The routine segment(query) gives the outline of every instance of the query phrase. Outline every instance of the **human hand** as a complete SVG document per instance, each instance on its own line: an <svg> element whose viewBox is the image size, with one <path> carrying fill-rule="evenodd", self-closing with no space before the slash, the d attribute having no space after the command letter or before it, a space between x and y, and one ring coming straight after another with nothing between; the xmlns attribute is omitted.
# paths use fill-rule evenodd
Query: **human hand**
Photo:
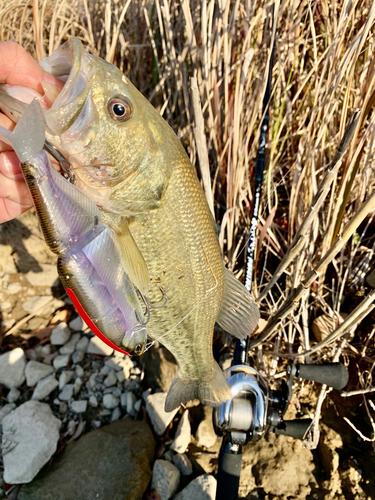
<svg viewBox="0 0 375 500"><path fill-rule="evenodd" d="M0 140L0 223L13 219L33 206L32 200L23 176L18 158L10 146ZM46 81L53 84L59 88L63 85L61 81L44 71L32 57L21 46L14 42L2 42L0 45L0 83L25 86L43 94L42 81ZM8 117L0 112L0 125L8 129L13 130L14 125Z"/></svg>

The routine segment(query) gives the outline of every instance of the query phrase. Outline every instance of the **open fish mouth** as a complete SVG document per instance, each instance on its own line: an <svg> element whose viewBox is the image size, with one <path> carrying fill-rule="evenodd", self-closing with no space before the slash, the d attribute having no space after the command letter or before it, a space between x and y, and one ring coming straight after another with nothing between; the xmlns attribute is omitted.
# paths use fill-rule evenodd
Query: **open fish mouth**
<svg viewBox="0 0 375 500"><path fill-rule="evenodd" d="M69 129L74 127L72 133L76 134L86 127L93 118L92 114L93 109L91 99L88 99L91 89L91 84L93 77L93 70L89 55L84 49L80 41L74 38L60 47L49 57L42 60L40 64L43 69L66 83L54 101L50 109L46 111L45 116L47 126L53 135L61 135Z"/></svg>
<svg viewBox="0 0 375 500"><path fill-rule="evenodd" d="M43 108L46 125L46 138L72 163L78 182L77 186L82 189L100 205L108 198L110 189L123 180L125 174L114 169L102 150L99 154L104 155L100 158L88 148L94 143L99 130L99 124L101 119L92 97L94 81L97 76L95 72L99 70L96 57L89 54L78 39L72 38L39 63L44 70L64 82L63 89L45 87L45 97L32 90L21 87L12 87L8 85L0 85L0 109L13 120L17 122L28 104L37 96ZM104 68L108 73L113 67ZM100 60L102 65L109 64Z"/></svg>

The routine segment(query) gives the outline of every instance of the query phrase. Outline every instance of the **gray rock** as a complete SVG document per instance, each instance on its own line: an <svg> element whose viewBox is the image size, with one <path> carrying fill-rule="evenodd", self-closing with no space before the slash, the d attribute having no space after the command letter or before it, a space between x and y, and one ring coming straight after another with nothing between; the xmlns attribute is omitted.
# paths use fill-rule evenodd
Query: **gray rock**
<svg viewBox="0 0 375 500"><path fill-rule="evenodd" d="M8 403L13 403L19 399L21 393L20 392L17 388L11 388L8 393L7 398Z"/></svg>
<svg viewBox="0 0 375 500"><path fill-rule="evenodd" d="M74 385L72 384L67 384L65 385L64 385L62 390L59 395L59 399L62 401L68 401L72 399L73 395Z"/></svg>
<svg viewBox="0 0 375 500"><path fill-rule="evenodd" d="M164 407L167 394L162 392L157 393L148 395L146 401L146 409L149 416L154 429L157 435L161 436L165 431L168 426L173 419L178 410L178 408L168 413L164 411Z"/></svg>
<svg viewBox="0 0 375 500"><path fill-rule="evenodd" d="M69 328L74 331L82 331L84 327L84 322L80 316L77 316L77 317L70 321L69 324Z"/></svg>
<svg viewBox="0 0 375 500"><path fill-rule="evenodd" d="M84 358L85 353L84 352L80 350L76 350L72 357L72 362L75 364L81 362Z"/></svg>
<svg viewBox="0 0 375 500"><path fill-rule="evenodd" d="M171 444L170 448L178 453L184 453L189 445L191 440L191 428L189 420L189 414L188 410L185 410L178 425L173 443Z"/></svg>
<svg viewBox="0 0 375 500"><path fill-rule="evenodd" d="M50 341L52 345L62 345L69 341L69 340L71 336L71 331L65 322L61 322L53 329L51 334Z"/></svg>
<svg viewBox="0 0 375 500"><path fill-rule="evenodd" d="M93 354L95 354L107 356L111 355L113 353L113 349L111 348L97 337L98 336L95 336L90 339L89 344L87 348L87 352Z"/></svg>
<svg viewBox="0 0 375 500"><path fill-rule="evenodd" d="M215 500L217 483L215 478L211 475L207 474L203 474L190 482L188 486L183 489L179 494L175 496L174 500Z"/></svg>
<svg viewBox="0 0 375 500"><path fill-rule="evenodd" d="M108 409L113 409L118 406L120 402L119 398L115 396L112 394L105 394L103 397L103 406Z"/></svg>
<svg viewBox="0 0 375 500"><path fill-rule="evenodd" d="M58 275L57 270L55 265L47 264L38 264L42 268L42 272L38 272L30 271L24 275L28 282L33 286L51 287L58 283Z"/></svg>
<svg viewBox="0 0 375 500"><path fill-rule="evenodd" d="M40 380L39 380L35 388L31 399L34 400L39 400L43 399L49 395L50 393L56 389L59 383L56 379L54 374L52 374Z"/></svg>
<svg viewBox="0 0 375 500"><path fill-rule="evenodd" d="M129 391L125 393L126 395L126 410L128 414L134 417L136 416L134 408L134 406L136 402L136 398L133 392Z"/></svg>
<svg viewBox="0 0 375 500"><path fill-rule="evenodd" d="M79 352L80 351L86 352L89 342L89 339L85 336L82 336L82 337L78 342L76 346L76 348Z"/></svg>
<svg viewBox="0 0 375 500"><path fill-rule="evenodd" d="M74 374L74 371L70 370L65 370L60 374L59 383L59 389L62 390L65 385L70 382Z"/></svg>
<svg viewBox="0 0 375 500"><path fill-rule="evenodd" d="M29 387L33 387L40 379L46 377L54 372L54 368L50 365L49 365L32 360L27 363L25 370L26 382Z"/></svg>
<svg viewBox="0 0 375 500"><path fill-rule="evenodd" d="M46 306L51 300L51 296L36 296L31 298L24 303L22 304L22 308L27 312L30 314L35 314L38 310L42 310L43 306Z"/></svg>
<svg viewBox="0 0 375 500"><path fill-rule="evenodd" d="M111 422L114 422L118 420L121 416L121 410L119 406L113 410L111 417Z"/></svg>
<svg viewBox="0 0 375 500"><path fill-rule="evenodd" d="M87 407L87 400L79 400L77 401L72 401L71 406L71 410L76 413L83 413L86 411Z"/></svg>
<svg viewBox="0 0 375 500"><path fill-rule="evenodd" d="M84 377L85 373L83 368L79 365L78 364L75 368L75 371L78 377Z"/></svg>
<svg viewBox="0 0 375 500"><path fill-rule="evenodd" d="M120 397L120 401L121 407L125 409L126 411L127 399L127 392L123 393L122 393Z"/></svg>
<svg viewBox="0 0 375 500"><path fill-rule="evenodd" d="M10 403L12 404L7 404L3 406L0 410L0 425L2 422L3 418L16 408L16 404L14 403Z"/></svg>
<svg viewBox="0 0 375 500"><path fill-rule="evenodd" d="M98 405L98 401L95 395L90 395L89 400L89 402L90 406L95 407L99 406Z"/></svg>
<svg viewBox="0 0 375 500"><path fill-rule="evenodd" d="M98 372L92 372L87 383L87 387L91 390L94 388L97 383L97 380L99 376Z"/></svg>
<svg viewBox="0 0 375 500"><path fill-rule="evenodd" d="M124 379L128 379L130 376L130 372L134 367L133 362L129 356L124 356L126 357L122 358L116 356L112 356L105 361L105 365L111 368L112 368L117 372L122 372L124 376Z"/></svg>
<svg viewBox="0 0 375 500"><path fill-rule="evenodd" d="M49 405L35 401L28 401L19 407L4 418L2 424L3 428L2 445L4 468L4 480L8 483L13 484L28 483L34 478L41 468L45 465L56 450L61 425L61 421L53 415Z"/></svg>
<svg viewBox="0 0 375 500"><path fill-rule="evenodd" d="M65 343L59 350L60 354L73 354L76 348L76 346L79 341L81 336L79 333L76 333L71 336L70 340Z"/></svg>
<svg viewBox="0 0 375 500"><path fill-rule="evenodd" d="M212 420L212 408L205 407L204 412L205 410L205 416L198 426L196 434L196 438L198 442L198 445L207 448L209 448L215 445L217 438L217 436L214 430Z"/></svg>
<svg viewBox="0 0 375 500"><path fill-rule="evenodd" d="M139 412L142 404L142 399L140 399L136 401L134 405L134 411L137 416Z"/></svg>
<svg viewBox="0 0 375 500"><path fill-rule="evenodd" d="M117 378L114 370L111 370L107 377L106 377L104 381L104 385L107 387L110 387L116 384L117 382Z"/></svg>
<svg viewBox="0 0 375 500"><path fill-rule="evenodd" d="M61 368L65 368L68 365L70 356L69 354L63 354L65 355L60 355L56 356L53 360L53 365L55 368L57 370Z"/></svg>
<svg viewBox="0 0 375 500"><path fill-rule="evenodd" d="M177 490L180 482L180 473L176 466L166 460L156 460L153 467L152 482L151 488L157 491L159 495L161 500L167 500L171 498Z"/></svg>
<svg viewBox="0 0 375 500"><path fill-rule="evenodd" d="M179 469L182 475L188 476L192 474L193 470L192 464L190 460L186 454L176 454L173 458L172 460L174 465Z"/></svg>
<svg viewBox="0 0 375 500"><path fill-rule="evenodd" d="M10 389L10 388L14 387L18 387L24 383L25 379L25 375L26 357L23 350L20 348L15 348L10 351L5 353L0 356L0 384L3 384Z"/></svg>
<svg viewBox="0 0 375 500"><path fill-rule="evenodd" d="M114 372L116 373L117 381L121 383L125 380L125 376L124 371L120 370L122 371Z"/></svg>
<svg viewBox="0 0 375 500"><path fill-rule="evenodd" d="M114 371L109 366L103 365L99 372L100 376L101 375L107 376L111 371Z"/></svg>
<svg viewBox="0 0 375 500"><path fill-rule="evenodd" d="M69 444L57 461L44 470L35 481L22 487L18 495L18 500L67 500L74 499L90 500L96 499L103 500L107 499L116 500L141 500L151 478L150 462L153 460L155 443L151 432L146 423L128 419L124 419L81 436L79 440ZM100 426L100 420L95 423Z"/></svg>
<svg viewBox="0 0 375 500"><path fill-rule="evenodd" d="M83 384L83 380L79 377L78 376L74 382L74 387L73 392L75 396L79 393L81 389Z"/></svg>

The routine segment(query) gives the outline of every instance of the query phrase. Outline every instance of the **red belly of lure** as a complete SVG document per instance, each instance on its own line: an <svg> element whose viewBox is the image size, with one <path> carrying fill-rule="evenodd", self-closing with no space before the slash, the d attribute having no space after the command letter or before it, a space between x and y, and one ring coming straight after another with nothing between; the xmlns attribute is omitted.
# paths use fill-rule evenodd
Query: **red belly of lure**
<svg viewBox="0 0 375 500"><path fill-rule="evenodd" d="M72 289L66 288L68 294L78 312L87 325L97 337L110 347L119 352L130 356L129 353L121 349L112 342L101 332L88 315L79 301Z"/></svg>

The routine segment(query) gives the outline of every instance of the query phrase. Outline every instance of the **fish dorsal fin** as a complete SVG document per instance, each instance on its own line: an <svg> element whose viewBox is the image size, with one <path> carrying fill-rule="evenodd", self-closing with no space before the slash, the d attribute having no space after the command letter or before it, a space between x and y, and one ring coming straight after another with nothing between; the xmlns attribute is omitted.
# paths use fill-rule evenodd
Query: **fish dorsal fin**
<svg viewBox="0 0 375 500"><path fill-rule="evenodd" d="M260 315L258 307L248 291L242 283L236 279L234 275L226 269L224 271L224 290L223 297L217 321L218 324L226 331L237 338L241 339L245 338L254 331L259 321Z"/></svg>
<svg viewBox="0 0 375 500"><path fill-rule="evenodd" d="M126 272L131 280L143 295L148 292L150 285L150 279L147 265L134 239L130 232L126 218L121 217L121 221L117 224L111 225L111 227L114 231L120 245L121 253Z"/></svg>

